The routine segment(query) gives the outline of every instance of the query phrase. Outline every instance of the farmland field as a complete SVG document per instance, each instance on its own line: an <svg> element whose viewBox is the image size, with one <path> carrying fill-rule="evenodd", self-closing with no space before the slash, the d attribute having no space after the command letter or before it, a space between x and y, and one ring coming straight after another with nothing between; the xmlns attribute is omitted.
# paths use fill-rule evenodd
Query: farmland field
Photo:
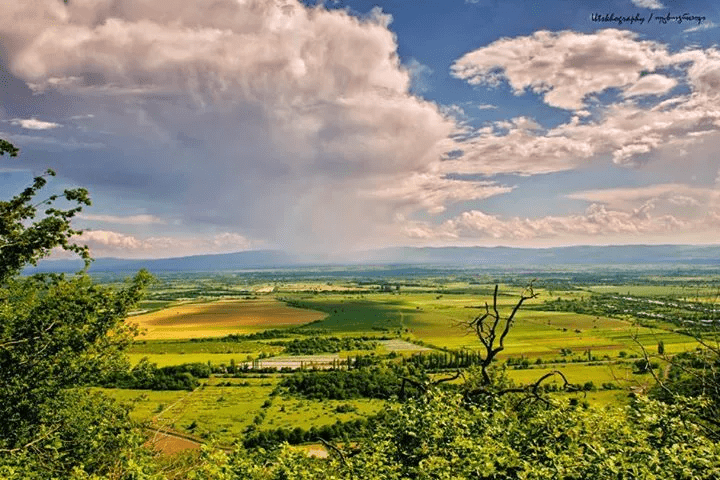
<svg viewBox="0 0 720 480"><path fill-rule="evenodd" d="M129 318L145 332L128 349L130 364L141 366L141 358L161 369L206 368L210 376L196 379L195 386L176 390L103 388L107 394L133 405L132 417L164 432L174 432L188 440L165 438L169 448L198 448L194 442L213 440L225 446L244 441L305 443L317 449L317 434L351 438L357 423L383 412L401 396L401 376L415 371L406 367L413 364L437 380L453 373L453 358L476 358L484 352L475 332L467 329L467 322L491 309L495 284L499 284L497 308L502 318L508 317L527 281L515 274L417 273L388 277L372 270L355 279L352 268L343 277L338 269L330 269L331 277L323 277L322 271L253 273L250 278L238 273L230 276L171 278L150 291L150 297L139 309L144 312ZM660 376L672 355L697 348L698 342L686 331L695 315L708 315L715 289L700 276L686 286L676 277L673 285L658 285L659 276L641 277L629 284L625 272L616 284L599 282L586 270L577 285L567 281L565 270L536 284L537 297L526 301L516 315L496 362L515 385L527 385L554 371L561 371L576 391L548 393L557 401L578 401L600 406L627 404L632 394L652 388L653 376L638 366L648 354ZM307 372L296 384L310 389L307 394L282 386L298 372ZM543 383L551 390L563 390L562 378L555 375ZM345 371L347 376L323 384L325 376ZM377 390L366 390L353 379L363 377ZM461 378L447 384L448 388L460 386ZM601 279L617 279L604 270Z"/></svg>
<svg viewBox="0 0 720 480"><path fill-rule="evenodd" d="M215 337L233 333L249 333L272 328L280 328L299 325L322 319L325 315L321 313L303 309L292 308L272 298L265 298L258 300L220 300L215 302L189 303L174 306L155 312L131 317L130 322L137 324L143 333L142 338L147 340L162 339L181 339Z"/></svg>
<svg viewBox="0 0 720 480"><path fill-rule="evenodd" d="M369 399L359 399L352 402L354 407L351 412L339 413L337 408L349 402L336 400L322 401L276 397L270 402L266 403L278 381L276 377L223 380L216 379L193 392L151 392L139 390L106 389L102 390L117 399L134 403L133 418L148 422L153 427L194 436L200 439L212 437L226 445L231 445L236 438L241 438L249 425L256 425L262 429L300 427L306 429L355 419L374 414L384 408L384 401Z"/></svg>

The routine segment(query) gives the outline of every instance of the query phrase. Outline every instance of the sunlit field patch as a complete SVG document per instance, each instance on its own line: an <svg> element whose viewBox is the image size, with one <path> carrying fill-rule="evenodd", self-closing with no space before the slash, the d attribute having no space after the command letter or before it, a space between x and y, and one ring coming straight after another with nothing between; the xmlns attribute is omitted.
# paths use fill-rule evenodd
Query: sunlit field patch
<svg viewBox="0 0 720 480"><path fill-rule="evenodd" d="M536 381L545 374L557 370L563 373L570 383L581 385L591 380L599 389L603 383L614 383L620 387L627 387L646 383L653 378L648 374L640 375L632 373L632 364L611 364L595 365L573 364L565 364L546 367L523 369L507 369L507 375L516 382L520 384L528 384ZM562 380L558 375L542 383L547 384L554 383L560 387Z"/></svg>
<svg viewBox="0 0 720 480"><path fill-rule="evenodd" d="M179 339L217 337L233 333L249 333L268 329L288 327L300 325L324 318L324 313L311 310L290 307L274 299L254 299L252 300L228 300L205 303L194 303L179 305L148 314L131 317L130 321L137 324L144 333L139 339Z"/></svg>
<svg viewBox="0 0 720 480"><path fill-rule="evenodd" d="M510 334L505 343L505 349L499 357L524 355L531 358L538 357L556 357L562 349L569 348L579 352L590 349L596 356L613 355L622 350L641 350L639 344L654 351L661 340L667 346L666 351L674 353L694 348L698 345L690 337L660 329L643 327L629 321L604 317L566 312L549 312L521 309L517 315ZM460 323L482 313L480 309L451 308L439 309L424 305L423 308L406 317L406 324L414 337L435 346L456 349L477 349L482 347L474 334L463 329ZM506 305L502 307L501 314L509 313Z"/></svg>

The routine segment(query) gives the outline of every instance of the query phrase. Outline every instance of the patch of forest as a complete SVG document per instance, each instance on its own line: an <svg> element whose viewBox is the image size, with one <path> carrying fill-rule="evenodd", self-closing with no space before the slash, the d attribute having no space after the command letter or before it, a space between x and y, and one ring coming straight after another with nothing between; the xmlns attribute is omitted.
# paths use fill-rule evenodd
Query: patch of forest
<svg viewBox="0 0 720 480"><path fill-rule="evenodd" d="M316 400L346 400L360 398L390 399L401 395L403 378L421 379L427 377L411 365L402 365L390 363L370 366L347 370L311 371L298 371L282 379L278 387L278 393L294 395L304 398Z"/></svg>
<svg viewBox="0 0 720 480"><path fill-rule="evenodd" d="M373 337L362 336L364 337L315 337L296 339L286 342L271 342L271 345L284 347L284 353L291 355L309 355L327 353L338 353L342 351L369 350L375 350L379 344Z"/></svg>

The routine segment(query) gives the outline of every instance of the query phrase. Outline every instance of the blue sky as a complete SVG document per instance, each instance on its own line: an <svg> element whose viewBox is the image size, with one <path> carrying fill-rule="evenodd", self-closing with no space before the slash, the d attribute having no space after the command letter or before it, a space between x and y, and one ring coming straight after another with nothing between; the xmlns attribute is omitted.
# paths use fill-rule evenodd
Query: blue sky
<svg viewBox="0 0 720 480"><path fill-rule="evenodd" d="M0 159L0 190L7 199L48 167L58 171L53 188L81 185L89 188L95 204L76 223L95 256L153 257L272 248L296 252L346 254L370 248L403 245L508 245L537 247L574 244L717 243L720 224L720 51L717 46L720 12L715 2L642 0L606 1L412 1L176 0L38 0L0 5L0 135L21 147L21 157ZM636 17L643 22L593 21L597 16Z"/></svg>

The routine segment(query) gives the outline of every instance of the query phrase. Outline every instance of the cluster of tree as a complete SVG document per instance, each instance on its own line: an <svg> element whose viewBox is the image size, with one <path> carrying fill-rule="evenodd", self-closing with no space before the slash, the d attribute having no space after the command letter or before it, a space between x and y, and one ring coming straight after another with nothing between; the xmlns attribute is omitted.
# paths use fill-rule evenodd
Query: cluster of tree
<svg viewBox="0 0 720 480"><path fill-rule="evenodd" d="M586 356L582 357L574 356L564 356L559 358L543 359L540 356L532 360L526 357L511 357L505 360L505 365L513 369L526 369L533 368L533 366L538 366L550 364L585 363L587 365L598 365L604 360L610 360L610 355L603 355L603 357L598 357L590 353L586 350ZM569 349L561 349L565 350L569 351ZM624 356L628 356L626 352ZM636 354L633 358L637 358ZM571 355L572 353L567 354Z"/></svg>
<svg viewBox="0 0 720 480"><path fill-rule="evenodd" d="M378 343L374 338L364 336L362 337L345 337L341 338L335 337L313 337L309 338L295 339L289 342L273 342L272 345L279 345L284 347L284 353L292 355L309 355L325 353L337 353L342 351L365 350L373 350L377 348Z"/></svg>
<svg viewBox="0 0 720 480"><path fill-rule="evenodd" d="M633 373L640 374L650 373L651 370L657 370L659 367L659 362L650 360L645 358L640 358L633 363Z"/></svg>
<svg viewBox="0 0 720 480"><path fill-rule="evenodd" d="M249 449L258 448L270 449L284 443L295 445L321 441L354 440L367 436L377 422L377 417L373 416L344 422L339 421L333 424L313 427L307 430L297 427L291 429L282 427L272 430L253 431L243 439L243 446Z"/></svg>
<svg viewBox="0 0 720 480"><path fill-rule="evenodd" d="M348 369L359 369L371 366L380 364L382 362L382 358L372 353L365 355L359 353L354 355L346 357L345 363Z"/></svg>
<svg viewBox="0 0 720 480"><path fill-rule="evenodd" d="M287 305L296 308L305 309L309 309L313 310L317 308L317 306L310 302L305 302L296 298L288 297L279 297L278 300L283 302Z"/></svg>
<svg viewBox="0 0 720 480"><path fill-rule="evenodd" d="M280 392L288 393L310 399L322 400L326 399L341 400L360 398L370 398L389 399L400 394L403 378L425 378L413 365L403 366L391 364L384 364L348 370L308 371L299 371L282 379L279 385Z"/></svg>
<svg viewBox="0 0 720 480"><path fill-rule="evenodd" d="M514 369L526 369L531 368L531 364L540 365L544 362L539 356L533 363L529 358L522 357L518 358L514 357L510 357L505 361L505 365Z"/></svg>
<svg viewBox="0 0 720 480"><path fill-rule="evenodd" d="M480 352L472 350L447 350L440 352L422 352L416 353L409 357L403 357L402 363L415 365L417 367L430 371L447 369L466 368L474 365L478 365L483 361L483 357Z"/></svg>
<svg viewBox="0 0 720 480"><path fill-rule="evenodd" d="M213 371L207 363L188 363L180 365L159 367L154 363L150 363L144 358L130 370L115 372L105 377L99 384L104 387L114 388L161 390L186 390L191 391L199 386L199 378L208 378Z"/></svg>
<svg viewBox="0 0 720 480"><path fill-rule="evenodd" d="M610 316L623 314L625 309L618 301L610 302L601 295L595 295L589 294L581 298L567 299L563 299L559 297L553 300L547 300L541 305L536 306L535 308L547 311L556 311L571 312L592 315L606 315Z"/></svg>
<svg viewBox="0 0 720 480"><path fill-rule="evenodd" d="M222 376L230 376L238 378L245 378L249 374L264 374L289 373L293 372L297 370L290 367L283 367L279 368L275 367L259 367L250 363L237 364L233 365L233 361L232 359L230 365L221 364L212 366L213 373Z"/></svg>
<svg viewBox="0 0 720 480"><path fill-rule="evenodd" d="M265 340L281 338L287 338L293 336L314 336L327 334L329 331L322 329L305 328L303 325L298 327L292 327L284 329L271 329L249 334L230 334L220 338L221 341L230 342L236 342L248 340ZM199 342L206 341L216 341L216 338L210 338L206 340L200 339L196 339L190 340Z"/></svg>
<svg viewBox="0 0 720 480"><path fill-rule="evenodd" d="M202 299L230 297L235 298L239 295L246 295L252 292L227 289L209 288L187 288L187 289L157 292L147 296L153 300L174 301L192 299Z"/></svg>

